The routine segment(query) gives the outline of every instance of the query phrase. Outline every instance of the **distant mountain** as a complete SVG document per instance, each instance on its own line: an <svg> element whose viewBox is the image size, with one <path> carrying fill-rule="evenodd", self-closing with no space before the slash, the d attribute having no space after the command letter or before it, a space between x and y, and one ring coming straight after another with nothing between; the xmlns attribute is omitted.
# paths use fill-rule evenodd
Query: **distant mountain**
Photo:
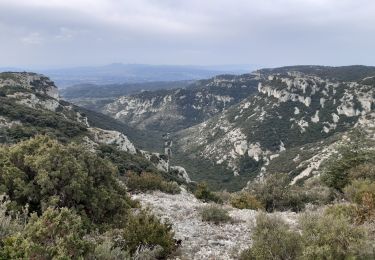
<svg viewBox="0 0 375 260"><path fill-rule="evenodd" d="M162 65L125 64L117 63L104 66L81 67L61 69L53 69L37 70L40 72L48 76L54 81L55 81L59 88L80 84L92 84L103 85L116 84L133 83L156 82L195 80L207 78L220 74L227 73L238 74L248 72L255 68L252 66L217 66L213 67L205 66L184 66Z"/></svg>
<svg viewBox="0 0 375 260"><path fill-rule="evenodd" d="M115 84L107 85L83 84L71 86L60 90L60 94L64 99L69 100L77 100L81 99L110 98L115 98L126 95L135 94L144 91L151 91L161 89L167 89L182 88L190 85L194 81L172 81L168 82L158 82L136 83Z"/></svg>

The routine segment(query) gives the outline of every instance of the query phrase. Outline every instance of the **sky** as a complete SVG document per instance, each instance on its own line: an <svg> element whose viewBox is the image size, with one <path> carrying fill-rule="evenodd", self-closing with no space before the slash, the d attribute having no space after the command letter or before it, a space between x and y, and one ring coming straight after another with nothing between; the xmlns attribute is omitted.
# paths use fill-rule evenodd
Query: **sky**
<svg viewBox="0 0 375 260"><path fill-rule="evenodd" d="M268 67L299 64L344 65L356 64L375 65L375 0L370 0L0 0L0 67L59 67L101 65L117 62L128 63L194 65L256 64Z"/></svg>

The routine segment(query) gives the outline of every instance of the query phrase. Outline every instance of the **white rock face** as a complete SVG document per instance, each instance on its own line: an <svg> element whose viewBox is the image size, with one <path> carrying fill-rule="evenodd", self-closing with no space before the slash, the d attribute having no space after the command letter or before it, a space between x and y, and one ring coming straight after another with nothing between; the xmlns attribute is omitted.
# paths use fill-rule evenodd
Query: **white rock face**
<svg viewBox="0 0 375 260"><path fill-rule="evenodd" d="M311 119L312 122L314 123L318 123L319 121L319 110L317 110L315 114Z"/></svg>
<svg viewBox="0 0 375 260"><path fill-rule="evenodd" d="M7 97L16 99L16 103L30 107L35 109L40 108L55 112L58 107L60 106L59 102L55 99L42 99L38 98L35 94L31 93L28 93L18 92L11 95L8 95Z"/></svg>
<svg viewBox="0 0 375 260"><path fill-rule="evenodd" d="M0 78L0 88L6 86L11 86L17 87L21 86L26 89L34 91L37 93L46 95L54 99L59 100L59 96L58 89L50 79L42 75L34 73L20 72L12 72L8 73L6 79Z"/></svg>
<svg viewBox="0 0 375 260"><path fill-rule="evenodd" d="M240 155L244 155L246 153L248 146L247 147L247 142L246 140L242 140L240 141L236 141L234 144L236 153L238 153Z"/></svg>
<svg viewBox="0 0 375 260"><path fill-rule="evenodd" d="M299 108L298 107L294 107L295 111L294 110L294 115L298 115L300 112Z"/></svg>
<svg viewBox="0 0 375 260"><path fill-rule="evenodd" d="M184 167L178 166L172 166L171 165L170 170L175 170L179 172L180 177L182 177L185 181L189 183L190 181L191 183L191 180L187 172Z"/></svg>
<svg viewBox="0 0 375 260"><path fill-rule="evenodd" d="M261 154L262 156L263 152L261 148L259 143L254 143L256 144L251 144L249 145L248 156L253 158L255 161L259 161L261 158Z"/></svg>
<svg viewBox="0 0 375 260"><path fill-rule="evenodd" d="M198 200L183 188L181 194L173 195L159 192L155 192L148 194L135 194L131 196L135 199L139 199L143 207L150 207L153 213L160 217L163 220L168 220L172 225L176 239L181 239L182 243L180 248L181 256L176 259L185 259L200 260L205 259L226 260L237 259L240 253L251 245L251 233L255 225L255 218L258 213L253 210L242 210L233 208L230 206L223 206L229 210L229 214L235 221L231 223L217 225L201 221L199 213L200 208L209 205ZM298 214L286 212L284 213L272 213L285 219L288 223L295 224Z"/></svg>
<svg viewBox="0 0 375 260"><path fill-rule="evenodd" d="M88 128L89 131L93 134L95 142L100 143L115 145L120 150L128 152L132 154L136 154L136 149L134 146L125 135L117 131L104 130L99 128Z"/></svg>
<svg viewBox="0 0 375 260"><path fill-rule="evenodd" d="M0 116L0 129L3 128L11 128L15 126L20 126L23 124L19 121L12 121L2 116Z"/></svg>
<svg viewBox="0 0 375 260"><path fill-rule="evenodd" d="M142 150L140 151L145 158L150 161L155 165L157 169L164 172L168 172L170 168L168 156L163 156L159 153L154 153L147 151Z"/></svg>

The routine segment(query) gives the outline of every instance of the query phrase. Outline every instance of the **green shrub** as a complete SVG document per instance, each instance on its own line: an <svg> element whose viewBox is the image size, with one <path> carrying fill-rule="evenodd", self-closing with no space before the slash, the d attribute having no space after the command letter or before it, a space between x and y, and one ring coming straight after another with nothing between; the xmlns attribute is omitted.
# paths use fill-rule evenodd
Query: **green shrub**
<svg viewBox="0 0 375 260"><path fill-rule="evenodd" d="M9 148L0 146L0 191L8 195L11 201L12 209L21 210L27 203L31 212L43 213L49 207L63 207L72 208L85 219L94 224L120 226L124 224L128 210L134 204L126 193L126 189L121 185L116 177L117 173L116 169L109 161L101 159L93 153L87 152L85 148L74 144L64 145L46 136L40 136L17 144Z"/></svg>
<svg viewBox="0 0 375 260"><path fill-rule="evenodd" d="M222 202L221 198L211 191L209 189L206 183L199 183L196 188L195 192L194 193L195 197L205 202L210 202L210 201L218 203L222 203Z"/></svg>
<svg viewBox="0 0 375 260"><path fill-rule="evenodd" d="M0 241L13 234L19 232L23 230L27 222L28 218L28 207L26 207L20 212L22 213L14 212L9 212L8 208L11 201L10 201L8 196L4 195L0 195Z"/></svg>
<svg viewBox="0 0 375 260"><path fill-rule="evenodd" d="M362 204L362 199L365 193L369 193L370 194L375 198L375 182L373 182L369 180L354 180L352 183L344 188L344 191L347 199L353 203Z"/></svg>
<svg viewBox="0 0 375 260"><path fill-rule="evenodd" d="M233 207L241 209L254 209L252 210L262 209L263 207L261 203L256 199L256 197L247 192L242 192L232 195L230 202Z"/></svg>
<svg viewBox="0 0 375 260"><path fill-rule="evenodd" d="M256 221L256 226L253 233L253 242L252 247L242 253L240 259L245 260L251 259L272 260L297 259L302 250L302 246L300 237L298 233L289 230L289 226L280 218L274 216L272 217L262 213L257 216Z"/></svg>
<svg viewBox="0 0 375 260"><path fill-rule="evenodd" d="M324 214L332 216L335 218L343 218L347 219L352 223L354 223L357 213L357 206L354 204L337 204L329 206L325 209Z"/></svg>
<svg viewBox="0 0 375 260"><path fill-rule="evenodd" d="M355 180L349 185L344 188L344 191L347 199L352 202L357 204L357 216L356 220L360 223L371 220L375 220L375 183L374 181L359 179L361 180Z"/></svg>
<svg viewBox="0 0 375 260"><path fill-rule="evenodd" d="M23 231L5 239L5 245L2 251L2 257L9 259L78 259L87 256L92 248L92 244L87 241L83 238L86 233L81 217L67 208L57 209L48 208L44 212L42 216L38 218L36 214L33 214L29 222Z"/></svg>
<svg viewBox="0 0 375 260"><path fill-rule="evenodd" d="M115 243L112 238L108 238L107 236L107 238L100 242L100 243L96 244L94 251L91 256L90 258L97 260L116 260L131 259L131 258L130 254L126 251L119 247L116 247Z"/></svg>
<svg viewBox="0 0 375 260"><path fill-rule="evenodd" d="M124 175L126 172L130 171L139 174L143 172L155 172L157 171L154 165L149 161L145 158L139 155L135 155L122 151L118 150L115 146L102 144L100 145L97 153L99 157L110 160L114 165L116 165L119 171L120 175Z"/></svg>
<svg viewBox="0 0 375 260"><path fill-rule="evenodd" d="M359 143L355 145L348 146L340 148L340 154L331 156L325 163L324 171L321 178L324 183L329 187L342 191L344 187L348 185L353 179L351 178L374 178L373 168L371 170L371 165L375 164L375 151L366 149L367 148L359 147Z"/></svg>
<svg viewBox="0 0 375 260"><path fill-rule="evenodd" d="M317 177L310 178L306 180L303 184L302 188L304 191L306 195L306 202L309 203L316 205L326 205L334 201L335 200L335 196L337 192L333 189L328 187L322 183L321 179L317 176Z"/></svg>
<svg viewBox="0 0 375 260"><path fill-rule="evenodd" d="M175 243L173 238L174 234L172 230L172 226L168 223L163 223L156 217L146 210L141 210L138 214L130 215L127 223L124 229L123 228L122 236L125 242L126 249L132 254L136 252L139 247L146 246L161 246L163 250L160 253L159 257L165 257L169 255L175 248Z"/></svg>
<svg viewBox="0 0 375 260"><path fill-rule="evenodd" d="M368 180L375 181L375 163L364 163L352 168L348 171L348 175L350 180L357 180L361 179L364 180Z"/></svg>
<svg viewBox="0 0 375 260"><path fill-rule="evenodd" d="M306 214L301 217L299 222L301 226L302 234L302 240L304 244L303 252L302 253L303 259L372 259L374 251L373 245L369 244L370 240L362 227L351 224L348 218L330 214L325 214L321 215L316 213L314 214Z"/></svg>
<svg viewBox="0 0 375 260"><path fill-rule="evenodd" d="M214 223L215 224L225 223L231 221L231 217L229 216L228 211L216 205L211 205L204 207L200 210L200 214L203 221L210 222Z"/></svg>
<svg viewBox="0 0 375 260"><path fill-rule="evenodd" d="M266 211L271 212L275 210L279 210L281 211L288 210L299 211L303 209L308 199L305 192L301 187L294 185L290 185L290 177L286 174L273 174L268 176L261 182L255 182L249 187L252 194L254 194L259 202L262 204Z"/></svg>
<svg viewBox="0 0 375 260"><path fill-rule="evenodd" d="M126 183L129 190L134 191L150 191L159 190L166 193L175 194L180 193L180 189L178 184L174 182L168 182L164 180L162 176L158 175L159 174L145 172L138 175L139 174L130 173L127 175L127 179Z"/></svg>

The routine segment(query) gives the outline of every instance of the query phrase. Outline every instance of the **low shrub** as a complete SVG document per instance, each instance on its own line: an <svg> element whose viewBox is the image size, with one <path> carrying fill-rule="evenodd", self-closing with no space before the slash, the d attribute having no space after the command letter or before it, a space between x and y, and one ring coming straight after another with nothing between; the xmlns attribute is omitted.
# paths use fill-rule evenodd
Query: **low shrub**
<svg viewBox="0 0 375 260"><path fill-rule="evenodd" d="M299 222L302 230L302 240L304 245L302 255L302 259L373 259L375 253L373 246L364 229L360 226L353 225L348 218L335 216L331 214L316 214L306 214L302 216Z"/></svg>
<svg viewBox="0 0 375 260"><path fill-rule="evenodd" d="M252 183L249 188L251 193L255 195L256 199L262 204L266 211L271 212L278 210L282 211L286 210L299 211L304 208L305 204L308 200L306 193L301 187L294 185L290 185L290 177L286 174L273 174L266 177L263 181L259 182Z"/></svg>
<svg viewBox="0 0 375 260"><path fill-rule="evenodd" d="M20 212L22 213L16 212L9 212L8 207L11 202L8 196L4 195L0 195L0 241L13 234L19 232L23 230L27 223L28 217L28 207L24 207L24 209Z"/></svg>
<svg viewBox="0 0 375 260"><path fill-rule="evenodd" d="M180 189L177 183L173 182L168 182L163 179L163 177L157 174L145 172L140 174L129 173L127 176L126 181L127 186L130 191L150 191L159 190L166 193L175 194L180 193Z"/></svg>
<svg viewBox="0 0 375 260"><path fill-rule="evenodd" d="M278 260L290 259L374 259L375 255L375 245L363 226L359 226L352 223L346 215L347 208L342 205L338 207L333 207L323 213L306 213L299 218L299 231L294 231L279 217L262 214L258 215L256 221L256 226L253 233L253 242L252 247L242 252L240 259L244 260L251 259L280 259Z"/></svg>
<svg viewBox="0 0 375 260"><path fill-rule="evenodd" d="M371 195L375 197L375 182L374 182L367 180L354 180L352 183L344 188L344 192L348 200L354 203L361 204L363 203L362 198L363 200L363 197L366 193Z"/></svg>
<svg viewBox="0 0 375 260"><path fill-rule="evenodd" d="M111 237L106 237L104 240L99 243L96 244L94 251L89 259L102 260L116 260L131 259L131 257L129 253L125 250L124 250L120 247L116 246L114 242Z"/></svg>
<svg viewBox="0 0 375 260"><path fill-rule="evenodd" d="M338 204L332 205L328 207L325 209L324 214L332 216L336 218L343 218L348 219L353 224L356 218L358 208L357 207L355 204L349 204L345 203L347 204Z"/></svg>
<svg viewBox="0 0 375 260"><path fill-rule="evenodd" d="M255 196L254 196L248 192L241 192L231 196L230 202L233 207L241 209L254 209L252 210L262 209L263 207L261 203L257 200Z"/></svg>
<svg viewBox="0 0 375 260"><path fill-rule="evenodd" d="M220 197L211 191L209 189L206 183L199 183L196 188L195 192L194 193L195 197L205 202L210 202L221 203L223 202Z"/></svg>
<svg viewBox="0 0 375 260"><path fill-rule="evenodd" d="M140 247L148 247L161 246L162 249L158 258L162 258L167 256L172 253L175 248L174 233L173 233L171 224L167 223L162 223L158 218L153 215L147 210L142 210L137 214L132 214L129 218L127 224L122 233L122 237L125 242L126 249L133 255Z"/></svg>
<svg viewBox="0 0 375 260"><path fill-rule="evenodd" d="M357 216L356 220L360 223L371 220L375 220L375 182L369 180L365 180L355 180L349 185L344 188L345 195L348 200L352 202L357 204Z"/></svg>
<svg viewBox="0 0 375 260"><path fill-rule="evenodd" d="M232 197L232 193L229 192L225 190L223 191L215 191L213 192L214 196L218 197L220 202L225 203L230 203L230 201Z"/></svg>
<svg viewBox="0 0 375 260"><path fill-rule="evenodd" d="M76 259L89 255L93 245L84 239L86 232L80 216L76 214L71 210L66 208L58 209L49 208L38 218L36 214L32 214L31 219L23 231L16 234L5 239L5 243L1 255L7 259Z"/></svg>
<svg viewBox="0 0 375 260"><path fill-rule="evenodd" d="M360 180L358 179L364 180L368 180L375 181L375 163L364 163L352 168L348 171L348 175L350 180Z"/></svg>
<svg viewBox="0 0 375 260"><path fill-rule="evenodd" d="M219 206L215 205L210 205L205 207L204 207L200 210L200 214L203 221L210 222L214 223L215 224L225 223L231 221L232 219L229 215L228 211Z"/></svg>
<svg viewBox="0 0 375 260"><path fill-rule="evenodd" d="M256 221L256 226L253 235L253 246L241 253L240 260L252 260L254 259L271 260L296 259L302 252L302 246L299 234L290 230L288 225L279 217L273 216L268 216L262 213L257 216Z"/></svg>

